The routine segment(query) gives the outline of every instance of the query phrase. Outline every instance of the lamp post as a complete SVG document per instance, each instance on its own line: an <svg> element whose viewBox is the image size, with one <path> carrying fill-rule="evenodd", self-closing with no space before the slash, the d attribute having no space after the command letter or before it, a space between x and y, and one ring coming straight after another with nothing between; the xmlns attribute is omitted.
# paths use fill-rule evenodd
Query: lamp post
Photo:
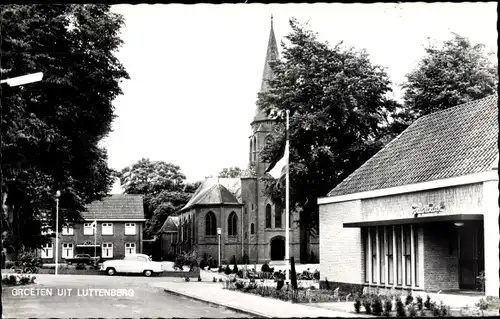
<svg viewBox="0 0 500 319"><path fill-rule="evenodd" d="M59 232L58 227L59 203L60 192L59 189L56 193L56 200L55 198L56 204L56 238L55 242L56 250L55 248L56 253L55 262L55 275L58 275L58 267L59 247Z"/></svg>
<svg viewBox="0 0 500 319"><path fill-rule="evenodd" d="M219 269L221 266L221 228L219 227L217 228L218 242L218 259Z"/></svg>

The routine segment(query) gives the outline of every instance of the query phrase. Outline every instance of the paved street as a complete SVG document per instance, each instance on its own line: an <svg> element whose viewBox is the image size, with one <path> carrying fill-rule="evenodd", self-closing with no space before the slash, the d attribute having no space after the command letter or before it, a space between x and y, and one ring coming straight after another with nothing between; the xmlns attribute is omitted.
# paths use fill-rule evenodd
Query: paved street
<svg viewBox="0 0 500 319"><path fill-rule="evenodd" d="M2 288L3 317L9 318L46 317L76 317L80 318L85 317L186 317L190 318L209 317L215 318L234 317L249 317L249 316L182 297L169 294L162 289L149 286L150 283L169 280L165 277L151 278L128 276L93 276L59 275L56 279L55 275L36 275L38 284L22 287L22 289L35 288L31 290L12 290L12 288ZM125 289L129 289L125 295L112 297L98 294L105 294L113 289ZM38 294L38 296L18 296L23 293ZM43 292L49 293L53 295L39 295ZM59 297L58 292L67 294ZM108 289L106 290L91 290L89 289ZM71 294L67 295L70 288Z"/></svg>

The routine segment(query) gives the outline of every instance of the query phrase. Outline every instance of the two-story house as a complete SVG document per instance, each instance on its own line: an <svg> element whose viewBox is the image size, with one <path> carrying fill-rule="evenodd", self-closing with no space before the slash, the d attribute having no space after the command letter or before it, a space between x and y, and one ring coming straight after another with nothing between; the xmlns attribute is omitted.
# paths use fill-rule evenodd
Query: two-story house
<svg viewBox="0 0 500 319"><path fill-rule="evenodd" d="M82 214L83 222L63 226L62 231L59 235L59 262L63 262L67 258L71 258L77 254L86 254L99 257L104 260L109 259L119 259L130 253L143 253L143 238L142 234L145 220L142 195L119 194L108 197L102 200L91 203ZM40 254L45 263L55 262L55 237L52 242L42 247Z"/></svg>

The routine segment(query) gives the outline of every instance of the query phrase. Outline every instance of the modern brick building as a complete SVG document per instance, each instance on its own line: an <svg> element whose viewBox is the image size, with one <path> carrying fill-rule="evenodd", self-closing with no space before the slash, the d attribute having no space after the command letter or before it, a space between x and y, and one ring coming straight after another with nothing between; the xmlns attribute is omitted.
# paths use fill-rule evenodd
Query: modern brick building
<svg viewBox="0 0 500 319"><path fill-rule="evenodd" d="M177 236L175 235L172 218L167 220L161 232L161 236L164 258L172 251L189 251L195 249L200 253L209 255L216 261L218 257L218 241L217 228L221 227L221 261L231 262L233 254L240 261L246 254L251 262L268 262L272 260L284 260L285 252L285 218L284 210L274 204L263 192L265 188L265 180L274 178L265 172L269 165L261 160L259 155L264 146L272 138L271 133L275 126L275 120L267 116L258 106L254 117L250 124L252 131L249 141L249 165L240 178L213 178L205 180L178 216ZM318 238L314 238L300 229L295 222L300 218L298 212L290 212L290 256L307 262L312 251L318 257ZM261 87L261 91L267 90L267 81L273 76L269 62L278 58L278 49L272 23L271 27Z"/></svg>
<svg viewBox="0 0 500 319"><path fill-rule="evenodd" d="M331 282L356 284L373 287L436 291L481 290L481 283L477 278L483 270L486 278L485 295L499 296L499 262L498 149L498 99L496 95L421 117L401 134L333 189L327 196L318 200L320 207L320 264L322 281L326 277Z"/></svg>
<svg viewBox="0 0 500 319"><path fill-rule="evenodd" d="M138 195L120 194L121 195L111 195L101 201L97 201L87 206L87 210L82 213L83 222L70 225L64 227L59 237L59 262L63 262L67 258L71 258L77 254L88 254L98 256L105 260L108 259L119 259L130 253L142 253L143 228L145 220L144 216L143 199L142 195ZM52 243L45 246L40 250L40 255L44 262L49 263L55 261L55 238ZM96 220L96 226L94 230L93 223Z"/></svg>

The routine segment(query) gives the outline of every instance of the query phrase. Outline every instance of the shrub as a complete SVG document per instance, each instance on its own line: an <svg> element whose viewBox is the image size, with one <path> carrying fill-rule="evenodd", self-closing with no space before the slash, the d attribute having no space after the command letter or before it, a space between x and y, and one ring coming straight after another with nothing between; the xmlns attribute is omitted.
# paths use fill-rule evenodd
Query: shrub
<svg viewBox="0 0 500 319"><path fill-rule="evenodd" d="M41 258L36 256L37 255L33 252L25 249L21 249L17 254L16 262L15 260L13 267L17 268L22 273L38 273L38 269L42 267L43 263Z"/></svg>
<svg viewBox="0 0 500 319"><path fill-rule="evenodd" d="M417 315L417 310L414 304L410 304L408 307L408 313L410 317L416 317Z"/></svg>
<svg viewBox="0 0 500 319"><path fill-rule="evenodd" d="M315 270L314 275L313 273L313 277L315 280L319 280L320 278L320 274L319 270Z"/></svg>
<svg viewBox="0 0 500 319"><path fill-rule="evenodd" d="M186 276L185 279L186 282L189 282L190 280L190 278Z"/></svg>
<svg viewBox="0 0 500 319"><path fill-rule="evenodd" d="M417 304L418 310L422 310L423 308L423 298L421 296L417 296L416 298L417 300Z"/></svg>
<svg viewBox="0 0 500 319"><path fill-rule="evenodd" d="M75 269L80 270L85 270L86 268L84 264L82 263L78 263L75 267Z"/></svg>
<svg viewBox="0 0 500 319"><path fill-rule="evenodd" d="M405 301L405 305L407 306L411 304L413 301L413 297L410 292L409 292L406 297Z"/></svg>
<svg viewBox="0 0 500 319"><path fill-rule="evenodd" d="M371 314L371 300L370 300L367 298L363 300L363 306L365 309L366 314Z"/></svg>
<svg viewBox="0 0 500 319"><path fill-rule="evenodd" d="M219 278L219 282L223 282L222 278Z"/></svg>
<svg viewBox="0 0 500 319"><path fill-rule="evenodd" d="M387 317L389 317L392 310L392 301L390 299L386 299L384 302L384 310L383 315Z"/></svg>
<svg viewBox="0 0 500 319"><path fill-rule="evenodd" d="M432 311L433 315L434 316L439 317L440 315L440 310L436 303L437 302L431 302L431 307L430 307Z"/></svg>
<svg viewBox="0 0 500 319"><path fill-rule="evenodd" d="M244 288L245 285L243 281L236 281L235 284L236 289L240 289L240 290Z"/></svg>
<svg viewBox="0 0 500 319"><path fill-rule="evenodd" d="M5 264L5 269L10 269L14 267L15 265L15 263L14 262L9 260L10 261L6 261Z"/></svg>
<svg viewBox="0 0 500 319"><path fill-rule="evenodd" d="M244 276L243 275L243 271L242 270L238 270L236 274L239 278L243 278Z"/></svg>
<svg viewBox="0 0 500 319"><path fill-rule="evenodd" d="M218 272L220 273L224 272L224 268L221 266L223 265L219 266L219 268Z"/></svg>
<svg viewBox="0 0 500 319"><path fill-rule="evenodd" d="M381 299L378 296L373 299L372 306L371 304L373 314L377 316L380 316L383 310L382 303Z"/></svg>
<svg viewBox="0 0 500 319"><path fill-rule="evenodd" d="M231 274L231 270L229 266L230 265L226 265L225 270L224 268L224 272L226 275L230 275Z"/></svg>
<svg viewBox="0 0 500 319"><path fill-rule="evenodd" d="M233 268L232 272L233 274L237 274L239 270L238 271L238 267L236 263L235 262Z"/></svg>
<svg viewBox="0 0 500 319"><path fill-rule="evenodd" d="M431 299L429 295L427 295L426 300L424 304L425 308L430 310L431 308Z"/></svg>
<svg viewBox="0 0 500 319"><path fill-rule="evenodd" d="M268 264L266 263L264 263L261 268L261 271L264 272L272 272L272 271Z"/></svg>
<svg viewBox="0 0 500 319"><path fill-rule="evenodd" d="M360 313L361 302L360 299L356 298L356 299L354 303L355 312L358 313Z"/></svg>
<svg viewBox="0 0 500 319"><path fill-rule="evenodd" d="M485 291L485 279L486 281L485 275L485 271L481 271L479 275L479 276L475 277L477 278L477 280L481 286L482 287L482 291Z"/></svg>
<svg viewBox="0 0 500 319"><path fill-rule="evenodd" d="M425 310L422 309L419 314L420 317L425 317L426 315L426 314Z"/></svg>
<svg viewBox="0 0 500 319"><path fill-rule="evenodd" d="M284 281L282 280L277 280L277 286L276 290L280 290L284 285Z"/></svg>
<svg viewBox="0 0 500 319"><path fill-rule="evenodd" d="M400 297L397 297L396 300L396 313L397 317L406 317L406 313L404 305Z"/></svg>
<svg viewBox="0 0 500 319"><path fill-rule="evenodd" d="M201 269L205 269L205 268L207 265L207 263L205 259L202 259L199 264L199 265Z"/></svg>
<svg viewBox="0 0 500 319"><path fill-rule="evenodd" d="M175 270L180 269L178 270L183 270L183 268L185 260L184 256L181 254L180 254L175 257L174 266L174 268Z"/></svg>
<svg viewBox="0 0 500 319"><path fill-rule="evenodd" d="M216 282L216 278L214 276L213 278L213 282L215 283Z"/></svg>

